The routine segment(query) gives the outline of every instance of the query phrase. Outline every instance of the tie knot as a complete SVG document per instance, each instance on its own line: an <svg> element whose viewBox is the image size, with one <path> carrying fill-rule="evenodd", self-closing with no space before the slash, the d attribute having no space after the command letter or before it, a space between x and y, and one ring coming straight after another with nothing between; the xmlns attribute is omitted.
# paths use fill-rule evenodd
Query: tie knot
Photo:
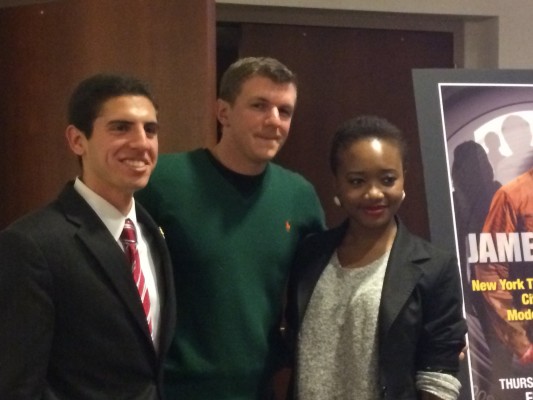
<svg viewBox="0 0 533 400"><path fill-rule="evenodd" d="M123 230L120 238L123 243L128 244L133 244L137 243L136 232L136 230L132 220L128 218L128 219L125 220L124 228Z"/></svg>

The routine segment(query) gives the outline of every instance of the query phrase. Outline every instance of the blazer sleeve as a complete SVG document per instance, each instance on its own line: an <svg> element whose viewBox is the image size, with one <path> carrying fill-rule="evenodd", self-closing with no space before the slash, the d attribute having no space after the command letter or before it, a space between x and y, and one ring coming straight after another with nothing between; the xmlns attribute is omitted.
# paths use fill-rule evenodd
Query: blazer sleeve
<svg viewBox="0 0 533 400"><path fill-rule="evenodd" d="M9 398L40 399L44 388L49 355L52 342L54 311L54 307L51 295L52 291L52 282L45 258L36 243L25 235L19 233L15 230L7 230L0 233L0 307L2 314L0 325L0 398L5 399Z"/></svg>
<svg viewBox="0 0 533 400"><path fill-rule="evenodd" d="M441 266L436 278L426 294L423 315L423 322L421 339L417 351L417 370L423 370L456 373L459 369L459 353L465 347L466 322L463 317L462 306L462 293L458 267L456 259L453 255L443 252L437 258L436 262Z"/></svg>

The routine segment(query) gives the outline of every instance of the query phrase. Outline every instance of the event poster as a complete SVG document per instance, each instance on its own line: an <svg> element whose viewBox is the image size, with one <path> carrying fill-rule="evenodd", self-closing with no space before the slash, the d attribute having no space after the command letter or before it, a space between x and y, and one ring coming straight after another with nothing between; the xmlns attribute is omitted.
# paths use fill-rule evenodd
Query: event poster
<svg viewBox="0 0 533 400"><path fill-rule="evenodd" d="M452 221L454 242L462 279L465 314L468 326L468 355L464 363L462 399L497 400L533 400L533 78L531 72L520 71L464 72L457 70L445 74L433 73L432 80L424 82L435 86L425 92L426 96L437 95L431 103L437 107L439 120L419 119L421 141L441 141L443 156L441 162L425 155L423 147L425 182L430 182L439 168L445 171L444 185L439 187L430 183L426 189L433 192L433 196L447 197L448 212L440 216L441 225L431 227L432 241L439 245L433 234L435 229L441 229L435 236L443 238L449 223L442 224L442 217ZM425 112L427 107L417 93L418 113Z"/></svg>

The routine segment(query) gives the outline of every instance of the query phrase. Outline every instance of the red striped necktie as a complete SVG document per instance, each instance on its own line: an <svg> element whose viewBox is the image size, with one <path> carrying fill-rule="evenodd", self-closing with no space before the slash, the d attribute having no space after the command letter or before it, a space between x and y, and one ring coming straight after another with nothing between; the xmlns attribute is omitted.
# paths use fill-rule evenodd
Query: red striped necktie
<svg viewBox="0 0 533 400"><path fill-rule="evenodd" d="M125 222L124 228L122 233L120 239L124 247L128 262L130 263L132 270L133 278L136 284L147 320L150 333L152 333L152 323L150 313L150 299L143 273L142 273L139 255L137 247L137 238L135 226L132 220L128 218Z"/></svg>

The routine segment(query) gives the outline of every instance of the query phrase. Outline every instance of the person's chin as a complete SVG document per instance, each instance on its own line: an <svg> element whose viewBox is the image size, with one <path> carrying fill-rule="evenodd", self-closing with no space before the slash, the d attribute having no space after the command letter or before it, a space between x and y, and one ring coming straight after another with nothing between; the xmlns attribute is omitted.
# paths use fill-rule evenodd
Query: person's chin
<svg viewBox="0 0 533 400"><path fill-rule="evenodd" d="M372 215L370 216L366 215L361 218L361 225L362 225L369 229L381 229L389 225L391 218L387 213L383 213L380 215Z"/></svg>
<svg viewBox="0 0 533 400"><path fill-rule="evenodd" d="M131 182L130 180L130 187L133 191L137 191L142 189L147 185L149 180L149 175L148 177L144 177L132 180Z"/></svg>
<svg viewBox="0 0 533 400"><path fill-rule="evenodd" d="M277 154L277 151L270 151L266 152L262 152L261 154L257 154L257 161L261 163L267 163L273 160Z"/></svg>
<svg viewBox="0 0 533 400"><path fill-rule="evenodd" d="M278 154L282 147L280 146L275 146L277 147L270 149L268 152L268 154L271 160L273 158Z"/></svg>

